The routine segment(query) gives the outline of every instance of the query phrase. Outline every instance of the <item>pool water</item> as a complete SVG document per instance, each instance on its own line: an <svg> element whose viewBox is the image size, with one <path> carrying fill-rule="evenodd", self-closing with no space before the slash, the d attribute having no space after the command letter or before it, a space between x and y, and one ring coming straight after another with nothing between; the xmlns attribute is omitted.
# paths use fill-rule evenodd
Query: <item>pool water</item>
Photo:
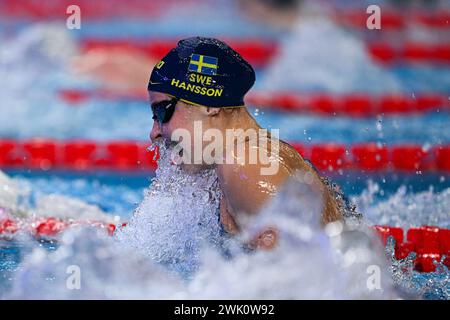
<svg viewBox="0 0 450 320"><path fill-rule="evenodd" d="M387 261L382 249L366 226L379 224L409 228L425 224L450 229L450 174L442 172L390 172L364 173L356 171L330 172L325 174L339 184L366 219L362 227L333 225L323 231L313 218L320 205L312 200L310 193L294 183L287 184L273 202L254 220L254 229L271 224L278 225L282 235L279 248L269 254L260 252L249 254L238 240L248 239L252 234L244 234L238 239L232 239L223 234L216 216L212 215L218 194L210 176L187 177L162 163L158 172L86 172L5 170L19 190L19 203L8 203L11 207L17 205L26 212L53 215L62 211L75 219L80 209L101 217L115 217L130 224L110 237L89 228L69 230L54 239L35 239L26 234L19 234L11 240L0 240L0 298L313 298L403 298L450 299L450 272L442 265L433 273L421 273L408 269L411 261ZM39 137L58 139L130 140L147 141L152 122L150 109L145 101L88 99L76 105L70 104L60 98L58 90L68 88L90 89L99 85L90 79L73 76L63 65L41 56L35 51L27 31L31 24L23 21L3 20L0 24L0 39L9 45L0 47L0 83L5 93L0 102L0 137L16 139ZM307 144L333 141L345 144L372 141L384 144L413 143L426 147L450 143L450 112L439 109L420 115L397 115L360 118L295 114L252 106L251 112L262 127L280 129L280 139ZM162 19L150 24L145 21L95 21L83 23L83 28L69 35L76 40L92 37L111 38L123 36L137 39L157 37L180 37L197 33L233 37L254 37L279 38L280 30L270 31L243 18L232 20L234 9L220 1L225 13L215 21L193 19L187 31L185 21L178 19ZM401 92L413 95L421 92L450 93L450 65L395 65L384 69L401 84ZM82 274L82 289L67 289L68 266L78 266ZM379 267L380 287L369 291L367 269L371 266ZM264 69L257 71L257 80L265 81ZM201 14L200 9L185 15ZM301 70L307 78L309 70ZM12 55L6 48L14 48Z"/></svg>
<svg viewBox="0 0 450 320"><path fill-rule="evenodd" d="M228 263L238 263L234 267L245 276L249 270L239 268L239 263L235 260L214 266L200 267L198 260L212 258L203 258L197 249L183 247L185 243L197 239L198 234L212 231L208 228L192 233L186 232L186 224L205 219L199 215L194 220L193 208L202 206L183 197L177 207L180 211L175 216L177 220L170 220L171 228L162 228L160 232L151 232L169 224L164 220L157 223L155 217L170 210L164 208L164 196L155 194L144 197L144 193L153 174L122 174L115 172L99 172L88 174L68 172L53 172L47 173L10 170L9 174L26 189L31 190L29 203L39 203L39 198L53 193L82 200L99 208L105 213L120 217L125 221L130 221L133 210L140 206L142 220L130 225L127 236L119 235L120 239L127 239L125 247L120 240L119 245L107 239L98 240L99 235L91 233L71 236L76 238L63 245L65 237L58 237L56 242L41 242L22 236L15 239L0 242L2 280L0 285L4 288L5 297L11 297L82 298L81 293L73 293L66 290L55 291L55 286L61 286L61 279L66 279L61 269L69 260L86 263L82 269L91 268L92 259L99 259L93 253L86 254L93 242L101 241L101 248L114 256L113 262L119 269L123 267L118 253L130 245L134 254L140 251L147 261L149 255L173 272L165 275L168 283L150 278L164 286L181 277L181 283L176 286L185 296L208 297L207 292L218 298L229 297L252 297L249 293L238 290L223 296L214 284L205 285L202 279L196 279L204 272L212 272L209 268L222 268L217 272L218 277L228 276L232 269ZM343 175L333 174L333 180L341 184L344 191L365 215L367 223L397 226L407 229L414 226L427 225L438 225L444 228L450 228L447 209L450 199L449 174L424 174L416 176L398 173L393 177L381 173L362 176L357 172L349 172ZM445 270L429 274L412 271L406 276L402 273L400 282L407 298L411 293L414 297L419 293L425 298L448 299L448 274ZM113 298L124 297L114 291L124 281L134 281L127 289L132 290L129 297L147 297L166 298L171 296L175 287L169 286L167 296L149 292L138 285L144 276L139 274L138 279L126 279L106 276L98 285L113 282L111 292L89 287L83 290L86 294L96 298ZM320 261L322 257L310 257L309 253L315 242L323 243L316 250L322 250L326 239L287 239L286 246L297 245L300 240L302 249L296 258L313 259L315 263L326 263L327 268L337 268L334 261ZM257 297L296 298L313 297L318 292L283 292L263 295L264 288L259 285L260 292L252 292ZM54 254L63 246L70 247L83 238L85 242L62 261L47 258L42 252ZM267 276L266 272L257 268L263 257L247 257L234 253L243 264L262 276ZM213 255L214 259L224 259L222 250L209 249L204 255ZM399 293L393 289L389 289L382 294L367 296L388 298ZM173 238L176 230L185 236L182 245ZM21 283L30 277L30 272L39 278L36 283ZM280 281L266 286L281 285L286 279L277 273L273 276ZM41 280L42 272L60 275ZM201 293L189 287L200 281ZM188 260L172 262L169 258L176 256ZM22 287L16 288L18 275L23 278L20 283ZM96 274L89 274L90 280L98 281ZM197 261L193 261L192 250L196 250ZM292 210L299 202L285 208ZM368 294L359 288L358 295ZM329 297L343 298L336 293ZM237 274L236 282L243 281ZM288 267L294 261L285 261ZM398 267L396 276L404 267ZM156 267L146 261L151 269ZM304 284L307 279L297 279ZM281 257L274 260L276 266ZM294 219L291 223L300 223ZM229 286L238 286L233 282ZM194 271L199 268L199 275ZM160 250L161 246L167 250Z"/></svg>

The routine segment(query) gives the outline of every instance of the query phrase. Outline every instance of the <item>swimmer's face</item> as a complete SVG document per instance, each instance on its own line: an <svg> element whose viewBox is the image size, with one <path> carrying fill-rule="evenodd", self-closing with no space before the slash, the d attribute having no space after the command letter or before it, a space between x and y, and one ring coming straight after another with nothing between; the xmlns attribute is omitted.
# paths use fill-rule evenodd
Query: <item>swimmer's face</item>
<svg viewBox="0 0 450 320"><path fill-rule="evenodd" d="M183 128L186 117L186 110L182 110L185 109L181 107L182 102L178 101L175 107L175 110L169 122L161 123L155 120L150 134L150 138L153 143L159 139L166 139L170 140L173 131L178 128ZM168 95L163 93L155 92L150 92L149 95L151 105L160 102L164 101L168 101L173 98Z"/></svg>
<svg viewBox="0 0 450 320"><path fill-rule="evenodd" d="M194 137L202 137L205 130L216 127L217 123L217 119L216 115L219 113L219 109L216 109L190 105L179 100L175 106L175 110L170 120L166 123L161 124L157 121L154 121L150 136L151 141L154 142L160 139L164 139L167 141L175 140L175 144L179 140L174 137L181 132L189 132L191 139L191 154L193 154L193 148L195 143L202 143L202 150L208 143L201 141L194 141ZM149 91L150 104L152 104L172 99L172 97L163 93ZM201 124L201 132L195 132L199 127Z"/></svg>

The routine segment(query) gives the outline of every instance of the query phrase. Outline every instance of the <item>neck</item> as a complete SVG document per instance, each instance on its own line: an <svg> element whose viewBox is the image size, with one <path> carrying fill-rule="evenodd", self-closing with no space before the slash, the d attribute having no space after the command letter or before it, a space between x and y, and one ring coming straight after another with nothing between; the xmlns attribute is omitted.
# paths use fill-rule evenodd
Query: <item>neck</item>
<svg viewBox="0 0 450 320"><path fill-rule="evenodd" d="M228 153L232 152L232 156L236 154L236 148L243 148L245 156L247 157L249 146L254 144L252 143L257 143L259 138L259 131L261 128L256 121L251 115L245 107L241 109L233 110L224 110L223 120L218 129L220 129L224 136L224 147L223 151L224 161L215 165L217 173L221 177L225 168L229 163L227 160ZM256 141L249 143L252 133L256 134ZM230 145L233 146L231 151Z"/></svg>
<svg viewBox="0 0 450 320"><path fill-rule="evenodd" d="M246 108L240 108L235 110L229 109L228 110L224 109L223 112L224 112L223 119L220 126L221 131L224 132L228 129L241 129L245 130L250 129L254 129L256 130L260 128L256 121L250 114Z"/></svg>

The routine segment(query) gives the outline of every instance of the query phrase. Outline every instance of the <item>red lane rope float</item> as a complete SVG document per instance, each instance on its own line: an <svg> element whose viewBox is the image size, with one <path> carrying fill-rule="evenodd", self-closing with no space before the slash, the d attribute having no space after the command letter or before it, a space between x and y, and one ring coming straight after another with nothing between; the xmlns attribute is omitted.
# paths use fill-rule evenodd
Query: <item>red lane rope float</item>
<svg viewBox="0 0 450 320"><path fill-rule="evenodd" d="M403 229L395 227L383 226L374 226L375 230L380 236L385 246L388 238L391 236L395 239L395 255L397 259L405 259L411 251L417 254L415 261L414 260L416 270L424 272L434 272L436 268L433 262L434 260L441 261L441 257L446 256L444 263L447 267L450 267L450 229L443 229L431 226L425 226L408 229L405 235Z"/></svg>
<svg viewBox="0 0 450 320"><path fill-rule="evenodd" d="M403 259L407 257L409 253L416 252L415 269L422 272L434 272L436 268L433 261L441 261L444 255L447 256L443 261L446 266L450 268L450 229L446 229L430 226L425 226L409 229L406 234L406 240L405 242L403 229L397 227L383 226L373 226L374 229L380 237L382 242L386 246L387 240L391 235L395 240L395 257L398 259ZM9 218L0 220L0 239L11 239L20 231L26 231L38 238L50 239L70 228L82 226L93 226L104 230L112 237L117 227L116 225L99 221L66 221L52 217L38 219L32 222L27 222L15 221ZM121 227L127 226L127 223L122 223Z"/></svg>
<svg viewBox="0 0 450 320"><path fill-rule="evenodd" d="M10 218L0 220L0 238L12 238L18 231L26 231L37 237L44 238L53 237L69 228L81 226L91 226L103 229L110 235L113 235L116 229L116 225L99 221L73 221L63 220L53 217L48 217L44 218L39 218L32 222L26 221L16 221ZM126 225L125 222L122 226Z"/></svg>
<svg viewBox="0 0 450 320"><path fill-rule="evenodd" d="M385 63L392 63L402 61L413 63L416 62L425 62L448 63L450 60L450 44L447 43L443 44L430 44L407 42L400 46L384 42L368 44L368 50L373 57Z"/></svg>
<svg viewBox="0 0 450 320"><path fill-rule="evenodd" d="M161 2L143 0L128 0L127 2L110 0L77 0L76 2L69 0L49 0L44 2L37 0L3 0L0 4L0 15L15 18L38 19L50 19L61 18L61 13L65 12L67 7L72 4L76 4L82 8L83 15L83 19L92 19L122 17L140 18L158 17L167 11L168 6L180 5L180 0L166 0L162 6ZM449 28L450 12L445 10L433 11L410 11L408 12L383 9L381 16L381 24L383 29L396 30L403 28L410 23L417 24L433 28ZM365 11L365 7L360 9L340 10L335 11L332 16L337 22L360 28L366 28L366 22L369 15ZM206 1L192 0L184 0L183 5L189 4L194 5Z"/></svg>
<svg viewBox="0 0 450 320"><path fill-rule="evenodd" d="M127 170L146 169L153 170L156 168L157 150L151 151L147 151L148 143L132 141L114 141L103 143L87 140L58 141L49 139L34 139L22 141L8 140L0 140L0 167L4 166L9 167L23 167L31 169L48 170L52 168L56 168L76 170L88 170L101 168L119 170Z"/></svg>
<svg viewBox="0 0 450 320"><path fill-rule="evenodd" d="M427 93L423 93L416 96L407 95L399 93L395 94L376 95L360 93L343 94L339 95L325 94L303 94L283 92L265 93L251 92L246 99L246 103L253 106L275 108L292 112L300 112L327 115L342 115L358 117L365 117L380 114L392 114L419 113L437 110L450 110L450 100L444 94Z"/></svg>
<svg viewBox="0 0 450 320"><path fill-rule="evenodd" d="M404 28L409 25L420 25L431 28L441 28L445 29L450 28L450 11L443 10L437 11L429 11L431 12L423 11L397 12L393 10L387 10L383 9L381 15L381 26L383 30L399 30ZM366 29L366 23L369 16L364 9L358 10L337 11L332 16L340 23L362 29Z"/></svg>
<svg viewBox="0 0 450 320"><path fill-rule="evenodd" d="M67 8L71 5L77 5L81 8L82 19L100 19L120 17L156 17L160 16L167 10L168 6L180 4L180 0L165 0L163 5L161 2L144 0L129 0L125 2L118 0L79 0L75 1L69 0L49 0L45 1L33 0L23 0L19 1L11 0L2 0L0 3L0 16L4 16L9 18L32 19L61 19L62 22L67 17L66 12ZM199 2L197 0L187 0L183 2L194 3Z"/></svg>
<svg viewBox="0 0 450 320"><path fill-rule="evenodd" d="M392 63L403 62L413 63L417 62L446 63L450 63L450 43L436 44L408 42L400 44L391 44L387 42L367 43L367 51L376 59L385 63ZM146 54L154 58L159 58L163 56L172 48L176 45L177 40L173 39L155 39L141 40L119 39L105 39L91 38L82 40L81 45L84 51L95 49L111 49L133 52L137 50ZM279 44L276 42L265 39L223 39L253 65L257 67L265 67L277 53Z"/></svg>
<svg viewBox="0 0 450 320"><path fill-rule="evenodd" d="M339 95L325 94L304 94L284 92L263 93L259 92L250 92L246 97L246 102L248 105L262 108L278 109L283 111L324 115L340 115L356 117L366 117L381 114L396 114L419 113L440 110L450 110L450 101L447 96L442 94L430 93L423 93L412 96L398 93L394 94L376 95L360 93L343 94ZM148 97L139 93L119 94L112 91L104 90L92 90L88 91L84 90L66 89L58 92L60 98L66 102L72 104L80 103L90 99L136 101L146 101Z"/></svg>
<svg viewBox="0 0 450 320"><path fill-rule="evenodd" d="M89 90L67 89L63 89L58 92L59 97L66 102L70 104L77 104L85 102L86 100L93 99L115 101L148 101L148 93L136 93L131 91L124 93L118 93L114 91L110 90L96 89L98 90Z"/></svg>
<svg viewBox="0 0 450 320"><path fill-rule="evenodd" d="M83 51L88 51L98 49L103 49L118 50L132 52L138 51L144 53L150 57L157 58L161 58L169 51L176 46L179 39L153 39L143 40L117 39L106 39L90 38L88 39L82 39L81 46ZM267 39L257 39L253 38L239 39L231 39L223 38L223 40L230 44L230 46L238 52L255 67L263 67L272 59L277 52L277 43Z"/></svg>
<svg viewBox="0 0 450 320"><path fill-rule="evenodd" d="M133 141L120 141L98 142L87 140L75 140L61 141L49 139L38 139L22 140L0 139L0 168L25 168L37 170L62 169L71 170L97 170L101 169L114 170L144 170L151 171L156 169L159 154L157 148L152 151L148 151L148 143ZM382 170L396 170L409 172L428 171L435 171L450 172L450 145L441 145L431 146L424 149L421 145L413 144L398 144L388 146L370 142L366 143L357 143L349 146L335 143L324 143L309 145L295 143L291 143L302 156L310 160L321 171L332 171L346 169L360 170L368 172Z"/></svg>

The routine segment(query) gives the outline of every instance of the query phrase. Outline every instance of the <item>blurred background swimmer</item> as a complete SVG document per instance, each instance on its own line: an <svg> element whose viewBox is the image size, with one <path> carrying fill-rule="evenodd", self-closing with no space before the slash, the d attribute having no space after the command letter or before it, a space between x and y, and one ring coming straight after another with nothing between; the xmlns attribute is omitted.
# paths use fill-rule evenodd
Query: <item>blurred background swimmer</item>
<svg viewBox="0 0 450 320"><path fill-rule="evenodd" d="M42 85L48 85L42 79L46 74L51 73L53 78L57 73L65 73L73 78L81 76L94 81L98 87L122 93L146 94L142 84L148 80L148 71L155 61L151 56L144 54L138 50L124 50L120 48L95 48L88 50L82 50L79 46L79 42L73 37L68 29L63 24L55 22L42 22L22 28L15 37L3 37L4 44L0 50L0 72L8 76L1 80L13 92L22 93L27 89ZM25 72L28 76L25 82L21 74Z"/></svg>
<svg viewBox="0 0 450 320"><path fill-rule="evenodd" d="M239 8L237 11L254 22L263 25L281 36L277 54L270 63L258 88L271 91L281 90L346 92L357 91L378 92L397 91L402 88L400 83L396 78L370 57L363 42L349 33L331 19L325 4L301 0L236 0ZM23 31L13 46L16 50L7 50L12 58L17 59L28 52L38 53L48 61L65 65L75 75L85 75L97 80L100 86L118 93L143 95L142 83L148 78L148 71L158 58L150 56L138 49L115 47L99 47L84 51L79 50L76 43L70 36L68 30L56 24L40 24Z"/></svg>
<svg viewBox="0 0 450 320"><path fill-rule="evenodd" d="M265 72L260 89L270 91L288 90L297 91L325 91L338 93L356 91L375 92L398 91L401 87L400 83L381 66L374 62L367 52L363 42L350 34L332 20L324 2L296 0L238 0L241 11L251 19L256 22L279 30L281 37L278 52L273 58Z"/></svg>
<svg viewBox="0 0 450 320"><path fill-rule="evenodd" d="M405 88L398 77L372 58L368 52L365 43L342 26L333 21L331 12L333 8L325 3L305 0L235 0L237 5L236 13L256 24L267 28L268 34L276 34L280 36L277 54L272 58L256 88L271 91L281 90L333 92L337 93L358 91L375 93L400 91ZM22 61L25 54L30 54L36 59L44 58L44 64L62 65L75 75L84 75L96 80L100 87L120 93L144 96L145 92L141 85L148 77L148 71L158 59L136 48L108 47L96 47L85 51L78 48L77 42L70 35L68 30L55 23L40 23L25 29L12 41L7 41L9 49L4 51L5 61ZM28 67L35 64L29 59Z"/></svg>

